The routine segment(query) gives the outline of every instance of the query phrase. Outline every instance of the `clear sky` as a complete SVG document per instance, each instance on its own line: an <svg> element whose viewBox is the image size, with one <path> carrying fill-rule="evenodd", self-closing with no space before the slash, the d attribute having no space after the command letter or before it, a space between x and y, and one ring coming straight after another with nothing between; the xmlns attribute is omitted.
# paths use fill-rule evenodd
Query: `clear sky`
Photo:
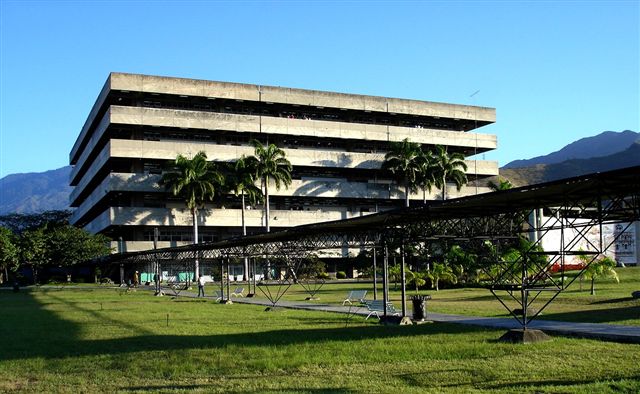
<svg viewBox="0 0 640 394"><path fill-rule="evenodd" d="M64 1L0 0L0 177L13 173L51 170L68 164L69 152L109 72L114 71L251 83L496 107L498 122L479 131L498 135L498 149L485 155L486 160L498 160L501 166L510 161L549 153L575 140L604 131L640 130L639 0L575 1L130 1Z"/></svg>

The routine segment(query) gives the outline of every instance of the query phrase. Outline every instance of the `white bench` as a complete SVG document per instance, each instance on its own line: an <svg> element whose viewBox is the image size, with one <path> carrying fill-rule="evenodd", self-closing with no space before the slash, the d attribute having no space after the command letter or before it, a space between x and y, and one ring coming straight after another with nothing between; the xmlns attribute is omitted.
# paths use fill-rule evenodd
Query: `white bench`
<svg viewBox="0 0 640 394"><path fill-rule="evenodd" d="M355 300L356 301L360 303L365 303L365 299L367 292L367 290L352 290L354 291L350 291L347 297L342 303L343 307L347 301L351 306Z"/></svg>
<svg viewBox="0 0 640 394"><path fill-rule="evenodd" d="M366 321L371 315L375 315L380 320L380 314L384 315L384 300L372 300L374 301L369 301L365 303L369 311L369 313L365 319ZM387 302L387 314L397 316L400 314L395 308L391 302Z"/></svg>

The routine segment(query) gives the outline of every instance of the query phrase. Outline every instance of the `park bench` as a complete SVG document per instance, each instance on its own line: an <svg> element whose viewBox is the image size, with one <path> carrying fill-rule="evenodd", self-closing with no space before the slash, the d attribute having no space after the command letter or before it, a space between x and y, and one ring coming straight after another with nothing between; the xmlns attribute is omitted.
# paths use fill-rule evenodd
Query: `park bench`
<svg viewBox="0 0 640 394"><path fill-rule="evenodd" d="M342 303L342 305L346 305L344 304L348 302L351 306L355 300L356 301L360 303L365 303L365 299L367 292L367 290L354 290L349 292L347 297Z"/></svg>
<svg viewBox="0 0 640 394"><path fill-rule="evenodd" d="M365 319L366 321L371 315L375 315L380 320L380 314L384 315L384 300L374 300L372 301L368 301L364 303L369 311L369 313ZM391 302L387 302L387 315L392 315L396 316L400 314L395 308Z"/></svg>
<svg viewBox="0 0 640 394"><path fill-rule="evenodd" d="M244 293L244 288L242 287L236 287L234 291L230 294L231 296L240 297L244 297L243 291Z"/></svg>

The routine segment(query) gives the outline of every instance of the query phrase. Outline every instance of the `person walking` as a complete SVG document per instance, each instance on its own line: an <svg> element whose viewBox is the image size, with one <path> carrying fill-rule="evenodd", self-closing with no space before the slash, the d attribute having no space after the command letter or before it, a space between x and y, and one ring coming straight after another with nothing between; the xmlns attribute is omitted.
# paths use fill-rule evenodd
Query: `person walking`
<svg viewBox="0 0 640 394"><path fill-rule="evenodd" d="M199 276L197 281L198 283L198 297L205 297L204 288L205 283L204 276L200 275L202 276Z"/></svg>
<svg viewBox="0 0 640 394"><path fill-rule="evenodd" d="M139 281L139 272L137 271L136 270L133 276L133 285L134 287L138 287Z"/></svg>

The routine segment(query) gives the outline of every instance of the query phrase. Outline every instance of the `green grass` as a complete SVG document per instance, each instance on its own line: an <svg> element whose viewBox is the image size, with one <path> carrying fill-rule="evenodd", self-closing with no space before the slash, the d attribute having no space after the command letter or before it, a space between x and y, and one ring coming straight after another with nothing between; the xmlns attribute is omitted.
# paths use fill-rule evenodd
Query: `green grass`
<svg viewBox="0 0 640 394"><path fill-rule="evenodd" d="M637 392L640 388L640 345L634 345L557 337L547 343L516 345L495 342L503 332L467 326L435 323L417 326L388 327L365 321L359 316L347 319L345 315L306 311L282 310L267 312L261 307L240 304L224 305L190 299L155 298L146 292L121 293L114 290L82 288L76 289L26 291L16 294L0 291L0 392L134 392L157 391L254 393L273 392L343 393L358 392L609 392Z"/></svg>
<svg viewBox="0 0 640 394"><path fill-rule="evenodd" d="M640 300L631 298L632 291L640 290L640 267L617 268L620 284L610 279L596 280L596 296L590 296L590 282L585 280L580 291L579 281L574 282L568 289L562 293L545 309L539 318L551 320L631 325L640 325ZM433 298L428 303L428 309L432 312L478 316L499 317L510 316L506 310L487 289L477 288L456 288L437 291L430 289L421 289L419 294L430 294ZM333 284L322 286L317 303L340 303L350 290L365 289L369 290L368 298L372 298L372 283L351 283ZM303 300L307 294L301 286L293 286L283 299L292 300ZM390 299L399 306L401 295L399 290L395 290L397 286L391 283ZM537 301L547 301L548 295L541 295ZM415 289L407 288L408 295L415 294ZM381 298L382 291L380 286L379 294Z"/></svg>

